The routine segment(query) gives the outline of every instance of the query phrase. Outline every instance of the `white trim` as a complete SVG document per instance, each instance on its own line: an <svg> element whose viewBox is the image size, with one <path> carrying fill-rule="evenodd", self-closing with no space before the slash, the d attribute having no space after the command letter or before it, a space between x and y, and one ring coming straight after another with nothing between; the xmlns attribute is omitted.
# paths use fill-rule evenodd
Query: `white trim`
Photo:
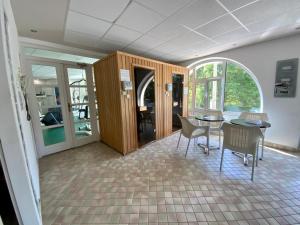
<svg viewBox="0 0 300 225"><path fill-rule="evenodd" d="M72 47L65 45L44 41L39 40L20 36L19 40L21 47L30 47L35 48L52 51L55 51L63 53L78 55L87 57L98 58L100 59L106 56L107 54L89 50Z"/></svg>
<svg viewBox="0 0 300 225"><path fill-rule="evenodd" d="M263 92L259 82L257 78L251 70L241 63L235 60L229 58L221 57L211 57L199 60L198 60L194 62L187 66L187 68L192 69L194 69L197 65L207 63L205 62L209 63L210 61L214 61L219 60L227 62L232 62L237 65L244 69L250 76L254 81L255 82L259 92L260 96L260 102L261 100L260 108L260 112L263 112L264 100L263 95L264 97ZM225 82L224 83L225 85Z"/></svg>

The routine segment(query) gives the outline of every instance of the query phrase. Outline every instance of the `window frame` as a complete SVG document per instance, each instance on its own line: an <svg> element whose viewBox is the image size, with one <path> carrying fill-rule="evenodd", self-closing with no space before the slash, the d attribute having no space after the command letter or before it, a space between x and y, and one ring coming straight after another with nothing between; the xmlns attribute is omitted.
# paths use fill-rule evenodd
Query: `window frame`
<svg viewBox="0 0 300 225"><path fill-rule="evenodd" d="M225 87L227 75L227 67L229 62L241 68L247 72L247 73L255 83L259 93L260 97L260 107L258 112L263 112L263 96L261 87L256 77L247 67L240 63L234 60L223 58L215 57L217 58L210 58L198 61L188 66L190 70L189 77L189 81L193 84L188 86L192 88L192 98L191 96L192 105L188 107L190 112L191 111L194 113L198 113L204 110L215 111L221 111L230 114L239 113L241 112L226 111L224 110L225 94ZM221 94L220 99L221 97L220 109L209 109L208 94L208 83L214 80L221 80ZM218 77L214 77L198 79L196 77L196 70L202 66L213 63L215 62L222 63L223 67L222 71L222 75ZM205 104L204 108L196 108L195 95L196 97L196 86L199 84L205 84Z"/></svg>

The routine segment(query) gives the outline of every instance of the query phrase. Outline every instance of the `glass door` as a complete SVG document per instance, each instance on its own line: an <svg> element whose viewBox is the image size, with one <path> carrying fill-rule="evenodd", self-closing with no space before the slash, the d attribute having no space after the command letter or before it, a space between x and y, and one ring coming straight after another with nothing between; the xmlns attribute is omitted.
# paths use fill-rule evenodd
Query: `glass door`
<svg viewBox="0 0 300 225"><path fill-rule="evenodd" d="M71 127L72 140L74 146L82 145L97 140L98 136L97 127L97 123L94 92L93 81L91 66L85 66L81 67L72 65L65 65L66 82L66 86L68 102L68 110L70 119Z"/></svg>
<svg viewBox="0 0 300 225"><path fill-rule="evenodd" d="M66 106L66 100L63 85L63 68L61 64L50 63L34 61L28 62L28 74L31 74L31 82L29 82L29 92L30 109L37 147L42 154L45 155L66 149L71 147L71 138L68 131L69 127L68 116Z"/></svg>

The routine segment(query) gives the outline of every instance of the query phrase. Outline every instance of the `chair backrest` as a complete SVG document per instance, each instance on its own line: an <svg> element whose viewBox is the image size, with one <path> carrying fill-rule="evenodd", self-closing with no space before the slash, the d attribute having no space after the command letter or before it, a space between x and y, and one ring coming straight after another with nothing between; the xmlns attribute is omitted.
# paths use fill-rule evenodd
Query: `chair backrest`
<svg viewBox="0 0 300 225"><path fill-rule="evenodd" d="M260 129L257 127L251 127L239 125L236 125L224 122L222 125L221 130L222 128L224 136L223 143L223 148L246 154L246 153L250 154L255 155L257 146L260 138L262 137L262 133Z"/></svg>
<svg viewBox="0 0 300 225"><path fill-rule="evenodd" d="M268 117L267 113L260 113L246 112L242 112L240 116L238 117L241 119L257 120L259 120L268 121Z"/></svg>
<svg viewBox="0 0 300 225"><path fill-rule="evenodd" d="M193 131L195 130L195 126L190 122L188 118L180 116L178 113L177 115L179 118L181 122L182 126L182 135L188 138L192 136Z"/></svg>
<svg viewBox="0 0 300 225"><path fill-rule="evenodd" d="M223 118L223 114L222 111L217 111L207 110L203 110L199 113L202 115L215 116L222 116ZM210 126L211 130L213 128L220 128L220 127L222 124L222 122L208 122L210 123L203 121L201 121L201 125L203 125Z"/></svg>

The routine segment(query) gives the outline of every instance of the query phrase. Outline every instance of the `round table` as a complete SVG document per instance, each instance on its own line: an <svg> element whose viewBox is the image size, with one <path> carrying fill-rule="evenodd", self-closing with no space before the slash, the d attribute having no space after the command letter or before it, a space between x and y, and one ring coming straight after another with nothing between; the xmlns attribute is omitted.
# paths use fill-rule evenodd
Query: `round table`
<svg viewBox="0 0 300 225"><path fill-rule="evenodd" d="M223 116L207 115L198 115L200 116L196 116L195 119L198 120L208 122L209 126L209 130L210 128L210 123L213 122L223 122L225 120ZM219 149L219 147L213 146L209 146L210 151L211 150L215 149ZM201 146L203 145L199 144L197 145Z"/></svg>
<svg viewBox="0 0 300 225"><path fill-rule="evenodd" d="M206 115L199 115L201 116L196 116L195 119L207 122L222 122L224 121L224 117L222 116Z"/></svg>
<svg viewBox="0 0 300 225"><path fill-rule="evenodd" d="M261 120L255 120L239 119L232 119L230 122L233 124L246 126L251 127L267 128L271 127L271 124L269 122Z"/></svg>

